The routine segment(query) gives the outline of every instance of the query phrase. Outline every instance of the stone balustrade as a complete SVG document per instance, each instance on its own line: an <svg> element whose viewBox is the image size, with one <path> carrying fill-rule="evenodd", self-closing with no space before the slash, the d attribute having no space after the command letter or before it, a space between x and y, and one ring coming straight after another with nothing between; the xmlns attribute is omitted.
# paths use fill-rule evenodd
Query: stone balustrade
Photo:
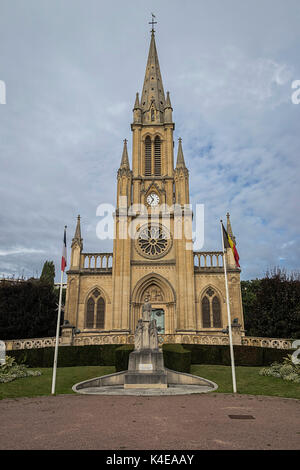
<svg viewBox="0 0 300 470"><path fill-rule="evenodd" d="M158 336L160 344L192 344L215 345L225 345L229 344L228 335L212 335L190 334L167 334ZM118 334L106 334L88 335L81 334L74 337L73 346L105 344L134 344L134 335ZM292 349L293 340L289 339L275 338L249 337L241 337L241 344L247 346L252 346L282 349ZM4 341L6 344L6 350L29 349L48 347L55 347L55 337L46 338L25 339L15 340L10 340ZM67 345L61 336L59 343L61 345Z"/></svg>
<svg viewBox="0 0 300 470"><path fill-rule="evenodd" d="M223 252L221 251L216 251L212 252L194 252L194 266L196 270L222 268L223 270Z"/></svg>
<svg viewBox="0 0 300 470"><path fill-rule="evenodd" d="M242 337L241 344L247 346L252 346L263 347L281 349L292 349L292 344L294 340L288 339L274 338L252 337Z"/></svg>
<svg viewBox="0 0 300 470"><path fill-rule="evenodd" d="M113 253L82 253L81 256L81 267L82 269L95 270L95 269L103 271L111 271L112 267Z"/></svg>

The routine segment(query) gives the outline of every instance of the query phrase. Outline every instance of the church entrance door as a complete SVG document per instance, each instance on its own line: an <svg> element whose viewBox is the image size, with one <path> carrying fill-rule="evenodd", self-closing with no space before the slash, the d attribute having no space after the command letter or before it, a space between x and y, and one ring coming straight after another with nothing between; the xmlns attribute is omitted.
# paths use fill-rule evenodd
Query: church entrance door
<svg viewBox="0 0 300 470"><path fill-rule="evenodd" d="M157 326L158 334L164 334L165 332L165 317L164 310L160 308L152 308L151 318L156 320Z"/></svg>

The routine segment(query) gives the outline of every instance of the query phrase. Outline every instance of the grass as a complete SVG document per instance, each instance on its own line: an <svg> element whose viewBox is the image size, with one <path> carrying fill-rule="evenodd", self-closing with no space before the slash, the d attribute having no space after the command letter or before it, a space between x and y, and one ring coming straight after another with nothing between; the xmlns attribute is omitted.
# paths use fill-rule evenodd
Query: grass
<svg viewBox="0 0 300 470"><path fill-rule="evenodd" d="M42 372L42 376L32 377L20 378L8 383L0 383L0 399L8 398L29 397L47 395L51 395L52 379L52 368L39 368L34 370L38 370ZM111 366L90 366L82 367L63 367L57 369L56 386L56 394L73 394L72 386L77 383L92 378L97 377L115 372L115 367Z"/></svg>
<svg viewBox="0 0 300 470"><path fill-rule="evenodd" d="M276 396L288 398L296 398L300 399L300 384L293 383L285 381L280 378L264 376L259 376L259 371L262 367L246 367L236 366L236 372L237 392L240 394L263 395L268 396ZM191 365L191 373L213 381L218 384L218 393L233 393L232 382L231 367L218 365Z"/></svg>
<svg viewBox="0 0 300 470"><path fill-rule="evenodd" d="M237 393L244 394L274 396L289 398L296 398L300 399L300 384L295 384L290 382L286 382L279 378L262 376L259 375L260 367L236 367ZM42 372L42 376L16 379L15 381L4 384L0 383L0 399L9 398L30 397L46 395L51 395L52 373L52 368L38 368ZM108 367L102 366L89 366L81 367L63 367L57 369L56 390L56 394L73 394L72 386L77 383L92 378L116 372L113 366ZM232 393L232 385L231 368L227 366L213 365L192 365L191 369L191 373L211 380L218 384L218 393Z"/></svg>

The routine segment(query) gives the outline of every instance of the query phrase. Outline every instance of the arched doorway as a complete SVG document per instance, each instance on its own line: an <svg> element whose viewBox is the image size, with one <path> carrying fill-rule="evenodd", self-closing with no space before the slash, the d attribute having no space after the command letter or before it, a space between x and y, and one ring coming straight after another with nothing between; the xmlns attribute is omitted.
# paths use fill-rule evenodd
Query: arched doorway
<svg viewBox="0 0 300 470"><path fill-rule="evenodd" d="M148 299L152 307L152 318L156 319L158 328L160 334L171 334L175 332L176 326L175 310L176 303L175 292L169 281L157 274L150 274L141 279L136 285L133 290L132 297L130 329L134 333L138 320L142 315L142 307L146 299Z"/></svg>

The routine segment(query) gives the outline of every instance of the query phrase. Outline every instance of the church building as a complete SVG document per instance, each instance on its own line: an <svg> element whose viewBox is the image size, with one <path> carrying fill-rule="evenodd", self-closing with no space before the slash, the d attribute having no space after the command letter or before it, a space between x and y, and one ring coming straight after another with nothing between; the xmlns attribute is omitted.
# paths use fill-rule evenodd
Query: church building
<svg viewBox="0 0 300 470"><path fill-rule="evenodd" d="M223 259L223 251L193 251L192 236L187 228L191 222L192 213L189 207L189 172L185 161L181 138L174 149L174 124L172 114L172 107L169 92L165 94L160 69L153 28L141 97L137 92L133 110L132 133L132 158L129 162L126 139L124 143L120 166L117 172L117 194L114 221L115 232L112 253L96 253L84 252L79 215L71 247L70 267L67 273L67 292L64 318L68 324L80 330L75 344L115 343L132 343L135 329L145 300L150 301L152 308L152 316L156 319L161 341L172 342L201 342L201 337L225 337L223 330L228 326ZM240 283L240 270L236 265L232 251L227 249L225 253L227 270L232 323L238 325L241 335L244 327ZM234 241L230 220L227 213L227 232ZM131 227L129 236L127 227Z"/></svg>

